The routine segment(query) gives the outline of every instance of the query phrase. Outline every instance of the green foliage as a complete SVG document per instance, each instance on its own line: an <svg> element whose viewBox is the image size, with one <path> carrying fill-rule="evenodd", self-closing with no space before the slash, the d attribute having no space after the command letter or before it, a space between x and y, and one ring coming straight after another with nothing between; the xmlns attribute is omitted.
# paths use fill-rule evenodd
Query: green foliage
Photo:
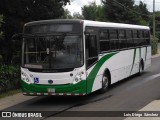
<svg viewBox="0 0 160 120"><path fill-rule="evenodd" d="M15 89L20 88L20 70L19 66L11 66L1 65L0 68L0 93L5 92L9 90L11 90Z"/></svg>
<svg viewBox="0 0 160 120"><path fill-rule="evenodd" d="M117 22L122 23L120 22L127 23L134 23L135 21L136 16L133 12L126 9L127 8L134 9L133 4L134 6L134 1L132 0L115 0L117 1L113 0L111 1L109 0L104 0L103 2L105 9L106 13L105 17L110 21L113 22ZM124 4L125 6L125 7L123 6Z"/></svg>
<svg viewBox="0 0 160 120"><path fill-rule="evenodd" d="M160 11L157 11L156 14L156 36L158 39L160 43Z"/></svg>
<svg viewBox="0 0 160 120"><path fill-rule="evenodd" d="M82 9L82 15L85 17L83 18L88 20L103 21L107 21L121 23L137 24L142 25L148 25L149 23L149 13L146 4L140 1L139 5L135 5L134 2L134 0L102 0L103 5L96 5L95 2L92 2L88 5L83 6Z"/></svg>
<svg viewBox="0 0 160 120"><path fill-rule="evenodd" d="M67 8L66 10L65 8L64 13L61 18L64 19L83 19L83 16L78 12L74 12L72 16L71 13Z"/></svg>
<svg viewBox="0 0 160 120"><path fill-rule="evenodd" d="M145 25L148 26L149 25L149 21L150 17L149 16L149 12L147 8L147 5L141 1L140 1L139 5L135 5L134 7L136 11L137 12L141 14L138 14L137 18L138 16L138 20L137 23L141 25Z"/></svg>
<svg viewBox="0 0 160 120"><path fill-rule="evenodd" d="M97 5L93 2L91 3L89 4L91 5L86 5L82 7L82 13L85 19L88 20L96 20L96 13Z"/></svg>
<svg viewBox="0 0 160 120"><path fill-rule="evenodd" d="M75 19L84 19L82 15L81 16L79 12L74 12L72 18Z"/></svg>
<svg viewBox="0 0 160 120"><path fill-rule="evenodd" d="M62 16L60 17L63 19L72 19L72 17L71 13L68 9L64 9L64 12Z"/></svg>
<svg viewBox="0 0 160 120"><path fill-rule="evenodd" d="M88 5L86 5L82 7L82 14L84 17L84 19L89 20L101 21L105 21L104 11L105 13L104 8L104 7L100 5L96 5L95 2L92 2Z"/></svg>
<svg viewBox="0 0 160 120"><path fill-rule="evenodd" d="M3 21L3 15L0 15L0 64L2 63L2 57L1 52L2 54L2 49L1 48L2 48L1 44L2 46L3 35L3 31L2 33L1 28Z"/></svg>
<svg viewBox="0 0 160 120"><path fill-rule="evenodd" d="M3 31L2 33L1 28L3 21L3 15L0 15L0 40L2 39Z"/></svg>
<svg viewBox="0 0 160 120"><path fill-rule="evenodd" d="M149 14L146 4L145 4L142 2L141 1L139 5L135 5L134 2L134 0L111 0L113 1L107 0L103 0L104 7L105 9L105 13L106 13L105 15L106 19L112 22L125 23L133 24L148 25L149 18L148 16Z"/></svg>
<svg viewBox="0 0 160 120"><path fill-rule="evenodd" d="M152 39L151 43L152 49L152 55L153 55L157 54L158 50L158 38L156 36L155 40L153 40L153 36L151 37Z"/></svg>
<svg viewBox="0 0 160 120"><path fill-rule="evenodd" d="M160 24L159 19L156 19L160 17L160 11L156 11L158 12L155 12L156 17L155 24L156 29L155 27L156 31L156 38L153 42L153 36L152 39L152 54L156 54L158 50L158 49L157 45L158 47L158 41L160 41ZM150 20L150 24L149 24L151 31L151 35L153 32L153 18L151 15ZM153 13L152 12L152 14L153 14Z"/></svg>

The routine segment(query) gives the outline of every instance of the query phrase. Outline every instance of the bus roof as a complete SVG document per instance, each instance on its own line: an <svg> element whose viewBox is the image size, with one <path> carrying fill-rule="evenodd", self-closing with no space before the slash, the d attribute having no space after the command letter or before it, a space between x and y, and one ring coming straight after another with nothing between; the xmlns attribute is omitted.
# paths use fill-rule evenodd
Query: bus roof
<svg viewBox="0 0 160 120"><path fill-rule="evenodd" d="M103 27L118 28L126 28L141 29L145 29L149 30L150 28L147 26L138 25L128 24L120 23L104 22L94 21L88 20L72 19L53 19L49 20L43 20L30 22L25 24L25 26L36 25L41 24L45 24L60 23L65 23L63 22L68 23L74 22L77 23L83 22L84 24L84 26L88 26L99 27Z"/></svg>
<svg viewBox="0 0 160 120"><path fill-rule="evenodd" d="M116 28L125 28L140 29L147 29L147 30L151 29L147 26L137 25L129 24L119 23L105 22L100 22L94 21L84 20L84 25L87 26L93 26L97 27L95 26L99 27L103 27Z"/></svg>

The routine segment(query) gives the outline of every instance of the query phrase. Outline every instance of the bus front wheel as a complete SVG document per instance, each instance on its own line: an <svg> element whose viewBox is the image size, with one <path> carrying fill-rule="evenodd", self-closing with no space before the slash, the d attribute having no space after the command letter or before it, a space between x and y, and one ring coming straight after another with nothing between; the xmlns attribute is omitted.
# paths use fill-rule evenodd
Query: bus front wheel
<svg viewBox="0 0 160 120"><path fill-rule="evenodd" d="M100 93L105 93L107 91L109 84L109 79L107 75L103 75L102 80L102 88L100 89Z"/></svg>

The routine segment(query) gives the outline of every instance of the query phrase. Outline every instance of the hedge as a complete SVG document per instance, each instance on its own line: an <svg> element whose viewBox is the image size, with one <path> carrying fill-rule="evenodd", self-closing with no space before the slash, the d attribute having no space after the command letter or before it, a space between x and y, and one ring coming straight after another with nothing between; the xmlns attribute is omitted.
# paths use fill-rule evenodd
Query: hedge
<svg viewBox="0 0 160 120"><path fill-rule="evenodd" d="M20 66L15 66L9 65L11 66L4 65L0 65L0 93L7 92L8 90L12 90L20 88Z"/></svg>

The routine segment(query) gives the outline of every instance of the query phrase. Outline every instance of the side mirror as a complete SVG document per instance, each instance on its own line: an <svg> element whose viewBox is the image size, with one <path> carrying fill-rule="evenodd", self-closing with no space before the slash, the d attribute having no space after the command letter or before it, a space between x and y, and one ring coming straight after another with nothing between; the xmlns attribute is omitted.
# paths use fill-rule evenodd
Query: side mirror
<svg viewBox="0 0 160 120"><path fill-rule="evenodd" d="M23 37L23 33L17 33L19 34L15 34L12 36L12 40L16 41L21 39Z"/></svg>

